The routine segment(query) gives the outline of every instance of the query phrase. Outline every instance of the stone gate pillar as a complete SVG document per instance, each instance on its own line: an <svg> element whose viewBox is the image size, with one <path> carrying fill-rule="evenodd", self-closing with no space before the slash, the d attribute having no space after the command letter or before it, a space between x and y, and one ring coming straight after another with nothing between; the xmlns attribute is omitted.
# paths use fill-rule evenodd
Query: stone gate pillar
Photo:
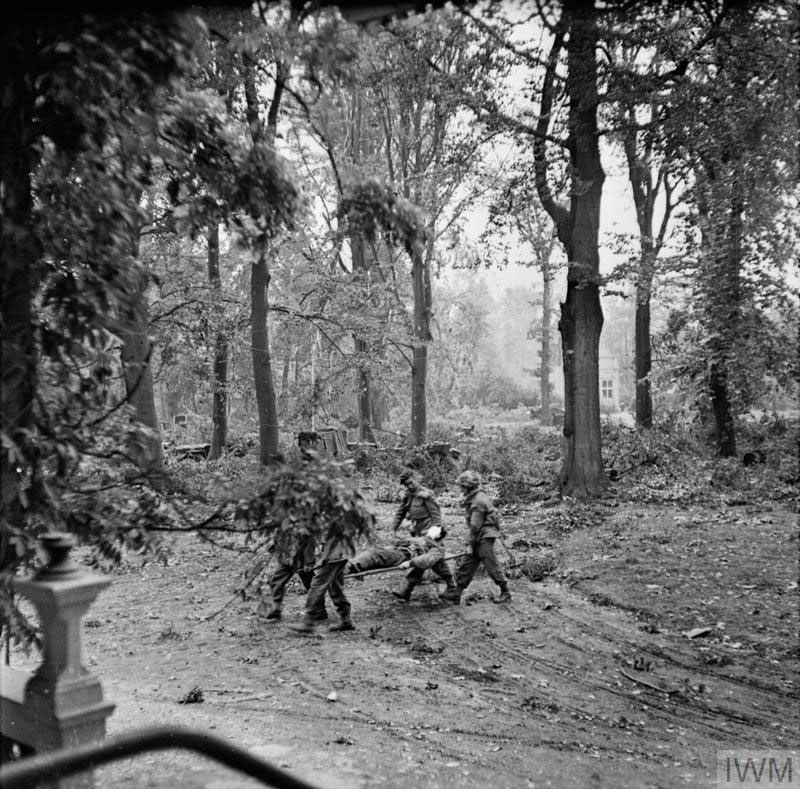
<svg viewBox="0 0 800 789"><path fill-rule="evenodd" d="M4 714L3 734L40 752L90 743L105 738L107 718L116 705L104 699L99 679L91 675L83 664L81 620L101 590L111 582L102 576L84 572L69 554L76 541L70 534L46 533L41 539L42 546L48 556L48 562L34 577L13 581L14 589L33 603L39 616L43 640L43 662L33 674L28 676L21 691L22 697L11 712L11 728ZM63 779L56 784L60 789L83 789L94 785L93 772L89 772Z"/></svg>

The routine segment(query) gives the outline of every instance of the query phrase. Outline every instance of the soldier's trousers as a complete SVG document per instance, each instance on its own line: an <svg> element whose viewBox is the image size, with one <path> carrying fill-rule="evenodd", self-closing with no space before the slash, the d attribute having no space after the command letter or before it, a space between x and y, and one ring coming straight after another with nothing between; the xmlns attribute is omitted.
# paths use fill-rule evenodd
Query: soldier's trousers
<svg viewBox="0 0 800 789"><path fill-rule="evenodd" d="M306 599L305 608L305 615L307 619L313 620L316 614L324 605L325 594L328 593L337 611L342 618L349 617L351 606L344 593L344 580L345 570L348 560L344 559L325 563L318 567L314 572Z"/></svg>
<svg viewBox="0 0 800 789"><path fill-rule="evenodd" d="M471 581L478 566L482 562L490 578L499 586L505 586L507 582L505 575L497 560L495 552L495 538L485 538L472 546L472 551L469 555L461 557L456 568L456 585L461 589L465 589Z"/></svg>
<svg viewBox="0 0 800 789"><path fill-rule="evenodd" d="M313 570L298 569L295 564L281 564L275 570L270 577L269 582L270 591L273 603L276 608L280 608L284 598L286 586L296 572L307 592L310 588L313 575ZM318 618L322 618L325 611L324 594L319 600L315 612Z"/></svg>
<svg viewBox="0 0 800 789"><path fill-rule="evenodd" d="M431 571L438 577L446 583L448 588L452 588L454 584L453 577L449 567L444 559L442 559L430 567ZM424 568L412 568L406 575L407 580L414 585L418 584L422 580L425 570Z"/></svg>
<svg viewBox="0 0 800 789"><path fill-rule="evenodd" d="M397 548L387 547L376 547L371 549L361 552L348 563L348 573L358 573L374 569L391 567L401 563L408 558L408 551L403 551Z"/></svg>

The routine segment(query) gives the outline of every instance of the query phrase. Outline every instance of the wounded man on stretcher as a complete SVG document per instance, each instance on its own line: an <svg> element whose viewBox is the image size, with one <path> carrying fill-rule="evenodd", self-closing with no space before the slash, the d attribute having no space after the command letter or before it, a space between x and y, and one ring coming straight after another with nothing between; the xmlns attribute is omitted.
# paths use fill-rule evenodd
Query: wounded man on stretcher
<svg viewBox="0 0 800 789"><path fill-rule="evenodd" d="M456 588L451 572L445 561L445 552L441 543L447 532L442 526L431 526L423 536L396 538L390 546L377 546L361 552L348 562L345 571L347 575L406 565L409 569L403 589L391 593L399 599L408 602L412 590L422 580L425 570L429 569L447 584L447 589Z"/></svg>

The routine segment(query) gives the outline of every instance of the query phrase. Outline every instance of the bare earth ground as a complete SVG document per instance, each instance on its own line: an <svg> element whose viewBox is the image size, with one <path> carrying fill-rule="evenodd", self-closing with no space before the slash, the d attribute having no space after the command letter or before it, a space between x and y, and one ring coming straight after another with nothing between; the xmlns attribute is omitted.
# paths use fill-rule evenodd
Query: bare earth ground
<svg viewBox="0 0 800 789"><path fill-rule="evenodd" d="M285 626L301 616L303 598L299 582L293 580L281 623L266 623L255 617L256 599L233 603L215 616L241 582L242 557L189 536L177 538L169 565L131 565L116 574L84 621L86 661L118 708L108 723L110 735L153 724L175 723L213 732L322 787L697 787L716 786L716 751L727 747L789 749L800 743L798 716L797 516L784 504L716 508L652 505L597 505L595 523L571 524L566 505L533 508L505 519L506 544L517 560L550 548L557 557L557 571L537 584L522 576L511 581L512 604L492 605L495 587L481 570L458 608L438 601L434 584L419 586L408 605L390 596L402 573L387 573L347 582L357 631L299 636ZM101 787L204 787L226 789L256 784L197 755L167 750L100 769ZM458 551L462 534L458 509L445 507L449 553ZM194 688L202 691L202 703L180 703ZM683 633L705 625L713 630L692 639ZM385 527L393 506L377 505Z"/></svg>

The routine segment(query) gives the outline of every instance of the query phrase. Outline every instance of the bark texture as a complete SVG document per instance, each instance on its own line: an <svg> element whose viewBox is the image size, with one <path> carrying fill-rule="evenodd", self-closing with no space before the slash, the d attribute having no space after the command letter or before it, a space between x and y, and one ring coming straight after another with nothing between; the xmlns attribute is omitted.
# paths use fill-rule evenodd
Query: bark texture
<svg viewBox="0 0 800 789"><path fill-rule="evenodd" d="M155 403L155 392L151 365L152 343L149 336L149 319L145 292L147 283L146 275L142 272L137 279L120 316L121 359L123 368L127 400L133 407L135 420L149 429L151 434L128 449L133 459L142 472L163 472L164 464L160 428Z"/></svg>
<svg viewBox="0 0 800 789"><path fill-rule="evenodd" d="M209 282L216 301L216 306L212 313L214 319L210 330L213 334L212 387L212 433L208 457L211 460L219 458L227 445L227 386L228 364L228 341L222 326L224 312L221 302L222 294L219 261L219 225L213 222L207 235L208 245L208 255L207 262Z"/></svg>
<svg viewBox="0 0 800 789"><path fill-rule="evenodd" d="M558 238L566 250L568 262L567 296L561 307L559 327L562 340L565 410L564 424L565 448L560 480L561 494L584 499L600 495L608 485L602 462L600 431L599 386L599 342L603 321L599 292L599 224L602 189L605 175L601 164L597 124L597 12L592 4L574 0L563 5L563 16L552 45L542 92L541 113L534 145L536 184L542 204L555 222ZM560 204L550 191L547 179L546 139L553 102L556 61L566 39L568 73L566 87L569 106L569 150L572 168L569 208Z"/></svg>
<svg viewBox="0 0 800 789"><path fill-rule="evenodd" d="M412 287L414 298L413 357L411 387L411 443L417 447L425 442L427 433L427 378L428 344L432 339L430 327L431 320L432 292L428 256L416 248L412 254Z"/></svg>

